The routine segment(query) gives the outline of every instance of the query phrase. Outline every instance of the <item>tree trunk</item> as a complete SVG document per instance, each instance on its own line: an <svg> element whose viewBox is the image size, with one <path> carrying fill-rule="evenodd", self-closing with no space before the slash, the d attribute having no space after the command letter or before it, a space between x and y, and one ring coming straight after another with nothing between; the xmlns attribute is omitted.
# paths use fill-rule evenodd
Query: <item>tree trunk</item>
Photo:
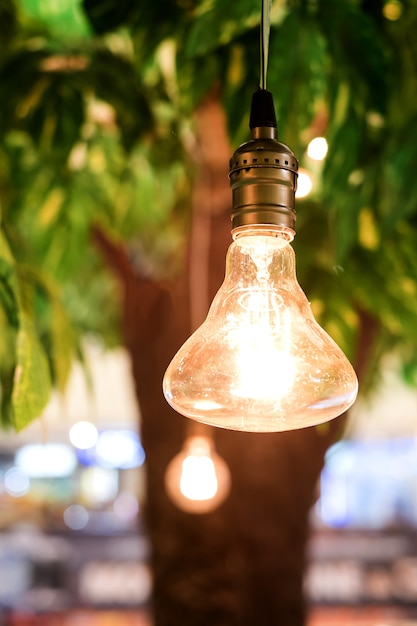
<svg viewBox="0 0 417 626"><path fill-rule="evenodd" d="M317 494L317 485L326 449L341 433L344 417L320 427L275 434L253 434L211 429L219 453L228 463L232 478L232 489L229 497L215 512L202 515L187 514L176 508L167 497L164 486L164 476L167 465L182 447L190 421L176 414L164 400L161 385L164 372L174 353L190 333L223 279L225 253L230 241L230 194L227 177L227 163L231 153L227 140L226 128L220 106L214 99L201 106L196 118L199 141L200 178L196 180L194 226L189 263L192 270L171 295L160 286L136 276L123 254L98 234L97 239L124 283L125 340L132 357L133 372L141 413L141 431L147 458L147 489L146 520L151 545L154 581L153 614L155 626L255 626L303 626L305 619L303 580L309 524L309 513ZM191 313L187 285L193 285ZM208 250L204 261L193 250ZM198 277L198 263L202 272L209 267L209 274ZM205 286L197 299L198 285Z"/></svg>

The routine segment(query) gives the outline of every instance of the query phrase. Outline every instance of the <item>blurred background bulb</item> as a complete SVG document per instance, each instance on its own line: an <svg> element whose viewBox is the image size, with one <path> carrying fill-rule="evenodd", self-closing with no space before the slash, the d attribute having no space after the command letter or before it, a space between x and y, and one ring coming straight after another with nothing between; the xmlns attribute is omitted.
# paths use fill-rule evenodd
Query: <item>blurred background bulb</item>
<svg viewBox="0 0 417 626"><path fill-rule="evenodd" d="M172 459L166 471L165 482L167 492L174 504L184 511L191 513L207 513L216 509L227 496L230 489L230 472L225 462L214 450L213 442L208 438L201 436L192 436L187 439L181 452Z"/></svg>
<svg viewBox="0 0 417 626"><path fill-rule="evenodd" d="M351 365L341 350L315 320L306 297L296 280L294 252L289 242L292 237L288 230L278 227L251 227L242 229L230 247L227 255L225 280L215 297L206 320L179 350L168 367L164 379L164 393L167 400L176 411L200 422L231 429L260 432L281 431L315 425L336 417L352 405L357 395L357 378Z"/></svg>
<svg viewBox="0 0 417 626"><path fill-rule="evenodd" d="M298 174L298 180L297 189L295 195L298 199L307 197L311 192L313 188L313 180L311 174L306 170L300 167Z"/></svg>
<svg viewBox="0 0 417 626"><path fill-rule="evenodd" d="M311 159L320 161L324 160L327 154L328 150L328 145L327 140L323 137L314 137L309 143L307 147L307 154Z"/></svg>

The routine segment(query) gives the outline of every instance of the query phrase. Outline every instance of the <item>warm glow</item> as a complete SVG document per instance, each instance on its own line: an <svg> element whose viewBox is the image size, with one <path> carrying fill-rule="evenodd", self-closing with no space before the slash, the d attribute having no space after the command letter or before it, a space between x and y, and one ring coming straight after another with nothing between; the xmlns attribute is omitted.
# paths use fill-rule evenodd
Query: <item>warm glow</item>
<svg viewBox="0 0 417 626"><path fill-rule="evenodd" d="M394 21L398 20L401 16L403 12L403 4L398 0L390 0L383 6L383 14L385 18Z"/></svg>
<svg viewBox="0 0 417 626"><path fill-rule="evenodd" d="M325 159L328 151L328 145L327 140L323 137L316 137L310 141L307 148L307 154L311 159L320 161Z"/></svg>
<svg viewBox="0 0 417 626"><path fill-rule="evenodd" d="M194 404L195 408L201 410L205 411L222 408L221 407L221 405L211 400L206 400L202 399L204 400L197 400Z"/></svg>
<svg viewBox="0 0 417 626"><path fill-rule="evenodd" d="M308 196L312 190L313 186L313 182L312 178L310 174L307 170L301 168L298 174L298 178L297 189L295 194L296 198L304 198Z"/></svg>
<svg viewBox="0 0 417 626"><path fill-rule="evenodd" d="M180 491L185 497L194 500L205 500L213 498L216 494L218 489L218 485L213 460L208 456L202 456L190 455L183 460L182 467L182 471L180 481Z"/></svg>
<svg viewBox="0 0 417 626"><path fill-rule="evenodd" d="M265 398L278 400L284 396L293 386L295 374L295 361L290 352L291 340L291 323L288 311L282 310L282 305L276 298L276 294L268 290L264 292L256 291L247 297L247 317L229 337L229 341L236 346L237 377L236 386L231 392L241 397L259 399ZM281 323L278 327L275 321L281 317ZM278 343L281 349L275 348Z"/></svg>
<svg viewBox="0 0 417 626"><path fill-rule="evenodd" d="M165 478L166 490L172 501L182 510L192 513L207 513L215 509L227 497L230 487L230 474L227 466L223 459L215 452L213 443L209 438L201 436L194 436L187 439L181 452L174 457L168 466Z"/></svg>
<svg viewBox="0 0 417 626"><path fill-rule="evenodd" d="M352 367L340 349L314 319L307 299L297 282L295 272L295 256L285 231L270 231L255 228L239 235L229 249L226 265L226 277L212 304L206 320L178 351L168 368L164 378L164 393L169 403L180 413L207 424L233 429L257 432L275 432L319 424L339 415L353 403L357 393L357 379Z"/></svg>

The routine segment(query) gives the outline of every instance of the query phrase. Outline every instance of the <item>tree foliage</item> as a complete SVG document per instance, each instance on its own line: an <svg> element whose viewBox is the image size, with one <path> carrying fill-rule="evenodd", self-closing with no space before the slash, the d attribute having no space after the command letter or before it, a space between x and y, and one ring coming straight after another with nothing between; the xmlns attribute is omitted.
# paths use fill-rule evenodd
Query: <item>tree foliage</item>
<svg viewBox="0 0 417 626"><path fill-rule="evenodd" d="M121 340L117 333L118 297L116 287L91 243L91 228L98 224L115 240L124 242L136 271L161 278L179 271L189 221L192 181L197 165L193 156L193 110L210 93L218 93L226 112L233 146L246 139L250 96L258 85L260 1L248 0L231 3L215 0L163 0L151 3L110 0L60 1L58 10L39 0L0 0L0 191L1 211L0 274L1 423L21 428L41 413L52 385L64 389L72 359L80 352L80 337L87 332L98 333L113 343ZM385 353L398 349L408 377L412 380L417 369L417 183L416 172L417 90L417 7L413 1L305 0L273 0L268 87L274 93L281 140L289 144L316 179L313 195L298 202L298 275L319 320L352 357L356 348L359 314L364 311L373 318L379 330L373 356L373 371L377 371ZM308 159L305 146L313 136L326 133L330 151L322 168ZM387 19L391 7L401 12L397 20Z"/></svg>

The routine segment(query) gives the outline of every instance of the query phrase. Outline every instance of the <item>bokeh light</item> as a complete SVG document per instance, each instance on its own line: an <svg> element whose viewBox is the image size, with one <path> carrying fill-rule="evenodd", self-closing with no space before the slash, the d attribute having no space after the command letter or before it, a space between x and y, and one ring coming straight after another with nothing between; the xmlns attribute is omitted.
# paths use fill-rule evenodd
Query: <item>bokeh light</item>
<svg viewBox="0 0 417 626"><path fill-rule="evenodd" d="M137 499L134 494L127 492L121 492L115 499L113 503L113 509L114 513L119 519L127 521L135 518L139 511L139 504Z"/></svg>
<svg viewBox="0 0 417 626"><path fill-rule="evenodd" d="M307 197L310 193L313 187L313 183L312 178L310 174L306 169L300 168L298 174L297 189L296 194L296 198L303 198Z"/></svg>
<svg viewBox="0 0 417 626"><path fill-rule="evenodd" d="M83 471L80 481L80 493L84 501L91 504L104 504L111 501L116 497L118 490L118 479L116 470L102 467L89 467Z"/></svg>
<svg viewBox="0 0 417 626"><path fill-rule="evenodd" d="M89 520L89 516L88 512L84 506L76 504L72 504L66 508L63 514L63 518L66 526L72 530L80 530L85 528Z"/></svg>
<svg viewBox="0 0 417 626"><path fill-rule="evenodd" d="M320 161L325 159L328 151L328 145L327 140L323 137L316 137L310 141L307 148L307 154L311 159Z"/></svg>
<svg viewBox="0 0 417 626"><path fill-rule="evenodd" d="M385 18L391 21L395 21L399 19L402 15L403 11L403 4L398 0L390 0L383 6L383 14Z"/></svg>
<svg viewBox="0 0 417 626"><path fill-rule="evenodd" d="M16 466L22 470L27 476L39 478L52 477L61 477L70 476L76 468L77 463L77 459L75 454L71 447L65 444L47 443L49 444L29 444L21 447L17 452L15 458Z"/></svg>
<svg viewBox="0 0 417 626"><path fill-rule="evenodd" d="M126 469L141 466L145 459L145 454L137 434L132 431L126 430L107 430L100 433L95 449L96 462L104 467Z"/></svg>
<svg viewBox="0 0 417 626"><path fill-rule="evenodd" d="M18 467L12 467L5 473L4 480L4 487L6 492L13 497L21 497L27 494L29 490L30 486L30 480L28 475Z"/></svg>
<svg viewBox="0 0 417 626"><path fill-rule="evenodd" d="M93 447L96 443L98 439L98 433L97 429L93 423L86 421L79 421L72 426L69 432L69 437L72 444L77 448L83 450Z"/></svg>

